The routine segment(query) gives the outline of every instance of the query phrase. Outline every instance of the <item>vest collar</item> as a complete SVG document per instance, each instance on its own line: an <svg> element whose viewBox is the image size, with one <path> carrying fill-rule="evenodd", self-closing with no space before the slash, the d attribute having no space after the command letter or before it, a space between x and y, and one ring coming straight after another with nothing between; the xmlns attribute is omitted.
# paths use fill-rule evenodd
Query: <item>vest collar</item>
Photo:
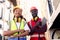
<svg viewBox="0 0 60 40"><path fill-rule="evenodd" d="M31 20L36 21L37 21L39 17L36 17Z"/></svg>
<svg viewBox="0 0 60 40"><path fill-rule="evenodd" d="M22 18L20 17L17 18L15 17L12 19L16 22L21 22Z"/></svg>

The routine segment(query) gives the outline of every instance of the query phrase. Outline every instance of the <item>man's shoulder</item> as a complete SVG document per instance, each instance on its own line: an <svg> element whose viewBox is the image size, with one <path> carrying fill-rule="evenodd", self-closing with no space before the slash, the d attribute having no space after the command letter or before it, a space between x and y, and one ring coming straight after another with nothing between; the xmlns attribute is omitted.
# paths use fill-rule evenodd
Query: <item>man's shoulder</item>
<svg viewBox="0 0 60 40"><path fill-rule="evenodd" d="M38 21L42 21L42 18L38 18Z"/></svg>
<svg viewBox="0 0 60 40"><path fill-rule="evenodd" d="M40 20L42 20L42 18L37 18Z"/></svg>
<svg viewBox="0 0 60 40"><path fill-rule="evenodd" d="M28 21L28 23L32 22L32 19Z"/></svg>
<svg viewBox="0 0 60 40"><path fill-rule="evenodd" d="M14 20L10 20L10 24L12 22L14 22Z"/></svg>

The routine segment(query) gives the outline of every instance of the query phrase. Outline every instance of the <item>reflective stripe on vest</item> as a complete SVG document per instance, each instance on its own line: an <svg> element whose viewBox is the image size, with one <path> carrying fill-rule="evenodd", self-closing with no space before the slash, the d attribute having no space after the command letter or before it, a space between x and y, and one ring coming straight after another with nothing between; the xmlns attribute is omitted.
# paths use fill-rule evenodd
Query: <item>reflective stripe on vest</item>
<svg viewBox="0 0 60 40"><path fill-rule="evenodd" d="M17 30L17 27L15 22L14 21L13 19L11 22L11 26L10 30ZM25 23L23 18L20 24L20 28L19 26L20 29L24 29ZM17 33L13 34L15 35L19 34Z"/></svg>

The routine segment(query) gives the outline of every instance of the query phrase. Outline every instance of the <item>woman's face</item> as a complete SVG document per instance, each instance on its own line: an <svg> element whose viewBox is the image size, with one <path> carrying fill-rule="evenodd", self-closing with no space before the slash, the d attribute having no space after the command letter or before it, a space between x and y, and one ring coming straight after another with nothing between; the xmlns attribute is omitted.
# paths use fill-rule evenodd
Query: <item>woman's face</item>
<svg viewBox="0 0 60 40"><path fill-rule="evenodd" d="M15 11L13 12L15 17L18 17L22 15L22 9L16 8L18 9L13 10Z"/></svg>

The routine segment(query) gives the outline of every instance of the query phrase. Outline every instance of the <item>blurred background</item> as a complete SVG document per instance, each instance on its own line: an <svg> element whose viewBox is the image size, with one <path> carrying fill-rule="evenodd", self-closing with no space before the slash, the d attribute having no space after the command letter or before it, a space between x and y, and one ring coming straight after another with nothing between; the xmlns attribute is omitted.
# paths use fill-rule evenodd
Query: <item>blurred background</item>
<svg viewBox="0 0 60 40"><path fill-rule="evenodd" d="M9 21L12 20L14 15L13 14L13 7L17 5L21 6L19 7L23 9L23 11L22 15L26 18L27 22L31 20L30 19L32 18L30 11L30 8L33 6L37 7L38 11L38 16L43 19L44 16L47 20L47 24L48 28L46 34L45 32L46 36L46 39L49 40L53 40L51 39L55 40L58 39L56 40L60 39L60 34L59 36L60 32L60 0L0 0L0 40L8 40L6 39L8 38L3 36L3 33L4 29L3 31L4 23L5 23L9 25ZM27 40L29 40L30 36L29 37L28 35Z"/></svg>

